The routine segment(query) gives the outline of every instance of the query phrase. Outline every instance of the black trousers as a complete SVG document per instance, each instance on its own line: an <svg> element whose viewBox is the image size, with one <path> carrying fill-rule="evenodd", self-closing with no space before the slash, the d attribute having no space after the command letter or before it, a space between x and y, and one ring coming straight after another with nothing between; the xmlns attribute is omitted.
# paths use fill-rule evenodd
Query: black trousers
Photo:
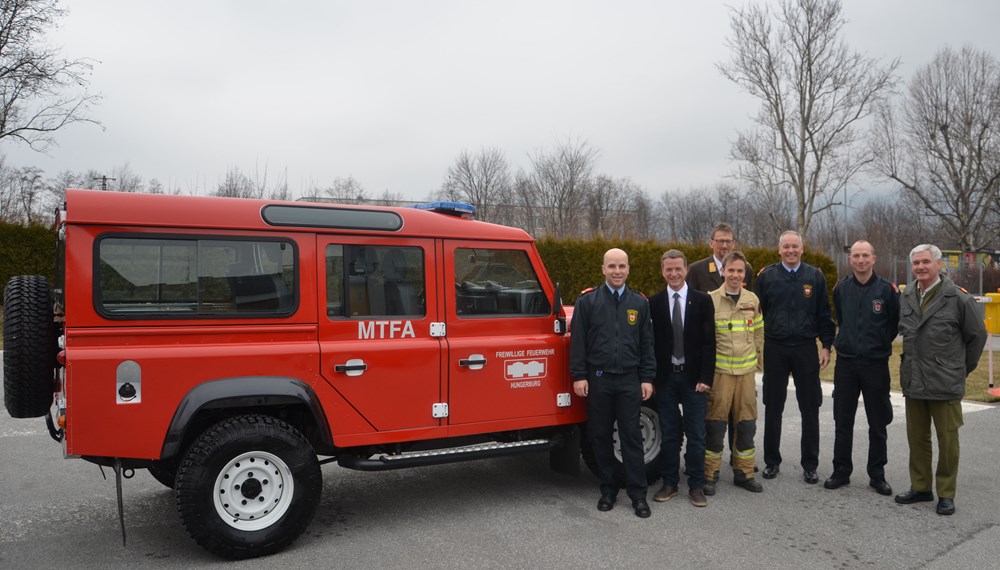
<svg viewBox="0 0 1000 570"><path fill-rule="evenodd" d="M763 401L765 408L764 443L764 459L766 465L780 465L782 461L780 449L783 412L786 400L789 374L793 377L796 397L802 420L801 449L801 465L804 470L816 470L818 466L819 446L819 409L822 403L822 391L820 386L818 353L814 343L795 345L784 345L765 340L763 372Z"/></svg>
<svg viewBox="0 0 1000 570"><path fill-rule="evenodd" d="M859 395L863 396L868 425L869 442L867 468L870 479L881 480L885 477L884 468L887 462L887 427L892 421L893 413L889 395L890 377L887 359L875 361L838 357L834 373L834 387L833 398L835 426L835 436L833 466L835 472L848 476L853 472L852 451L855 420Z"/></svg>
<svg viewBox="0 0 1000 570"><path fill-rule="evenodd" d="M640 411L642 399L640 382L637 373L611 374L605 372L600 377L590 374L588 379L589 393L587 398L588 426L588 437L592 445L598 469L602 494L617 494L618 490L615 474L617 464L613 449L613 436L614 422L618 422L618 433L625 473L627 494L631 499L646 498L647 484L644 466L643 441L640 425Z"/></svg>

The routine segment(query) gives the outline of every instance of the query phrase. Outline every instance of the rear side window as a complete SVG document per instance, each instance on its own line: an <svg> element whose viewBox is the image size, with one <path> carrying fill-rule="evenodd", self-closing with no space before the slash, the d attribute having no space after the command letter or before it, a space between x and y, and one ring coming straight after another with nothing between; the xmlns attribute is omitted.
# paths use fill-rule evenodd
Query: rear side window
<svg viewBox="0 0 1000 570"><path fill-rule="evenodd" d="M294 312L297 296L297 257L294 242L278 240L177 238L151 237L106 237L98 240L95 288L95 304L99 313L114 318L174 317L179 318L251 316L257 317L286 316Z"/></svg>
<svg viewBox="0 0 1000 570"><path fill-rule="evenodd" d="M457 248L455 252L456 311L460 317L475 316L531 316L548 314L550 309L549 303L542 290L527 253L521 250Z"/></svg>
<svg viewBox="0 0 1000 570"><path fill-rule="evenodd" d="M393 316L422 317L426 315L424 267L424 256L421 247L399 246L351 245L332 244L326 247L327 313L330 318Z"/></svg>

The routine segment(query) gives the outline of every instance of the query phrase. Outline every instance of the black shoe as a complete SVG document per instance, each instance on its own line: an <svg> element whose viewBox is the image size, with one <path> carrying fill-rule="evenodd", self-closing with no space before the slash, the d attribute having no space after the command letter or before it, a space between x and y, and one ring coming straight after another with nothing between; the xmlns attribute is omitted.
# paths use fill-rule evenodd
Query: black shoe
<svg viewBox="0 0 1000 570"><path fill-rule="evenodd" d="M602 494L602 495L597 504L598 510L604 512L609 511L613 508L616 501L616 495L608 494Z"/></svg>
<svg viewBox="0 0 1000 570"><path fill-rule="evenodd" d="M937 514L946 516L951 515L955 513L955 505L953 499L947 498L940 498L937 505L936 510Z"/></svg>
<svg viewBox="0 0 1000 570"><path fill-rule="evenodd" d="M758 493L763 491L762 484L753 477L752 476L748 478L742 471L736 471L734 474L734 484L747 490L753 492Z"/></svg>
<svg viewBox="0 0 1000 570"><path fill-rule="evenodd" d="M706 496L712 496L716 494L716 487L717 483L710 479L706 481L703 487L703 491Z"/></svg>
<svg viewBox="0 0 1000 570"><path fill-rule="evenodd" d="M816 484L818 481L818 475L816 471L808 469L804 471L803 476L804 481L808 484Z"/></svg>
<svg viewBox="0 0 1000 570"><path fill-rule="evenodd" d="M719 470L715 470L712 477L712 481L713 481L717 483L719 480L720 474Z"/></svg>
<svg viewBox="0 0 1000 570"><path fill-rule="evenodd" d="M892 487L883 479L877 479L879 480L872 479L868 485L877 491L876 492L882 495L887 496L892 495Z"/></svg>
<svg viewBox="0 0 1000 570"><path fill-rule="evenodd" d="M833 490L850 484L850 479L848 475L841 473L834 472L834 474L824 482L824 488Z"/></svg>
<svg viewBox="0 0 1000 570"><path fill-rule="evenodd" d="M766 479L773 479L777 476L780 471L779 465L767 465L764 470L762 475Z"/></svg>
<svg viewBox="0 0 1000 570"><path fill-rule="evenodd" d="M901 504L910 504L920 502L929 502L934 500L934 494L928 491L916 491L912 489L895 496L895 502Z"/></svg>
<svg viewBox="0 0 1000 570"><path fill-rule="evenodd" d="M635 515L640 518L647 518L651 516L651 511L649 505L645 499L637 499L633 501L633 507Z"/></svg>

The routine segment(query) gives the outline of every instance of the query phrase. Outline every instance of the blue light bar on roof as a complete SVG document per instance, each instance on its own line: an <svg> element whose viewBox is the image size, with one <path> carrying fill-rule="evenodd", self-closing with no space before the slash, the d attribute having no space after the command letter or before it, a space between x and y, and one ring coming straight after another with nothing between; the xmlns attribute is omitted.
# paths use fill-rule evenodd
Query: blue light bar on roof
<svg viewBox="0 0 1000 570"><path fill-rule="evenodd" d="M448 201L438 201L416 204L413 207L417 209L426 210L453 216L471 219L474 218L477 210L474 205L464 203Z"/></svg>

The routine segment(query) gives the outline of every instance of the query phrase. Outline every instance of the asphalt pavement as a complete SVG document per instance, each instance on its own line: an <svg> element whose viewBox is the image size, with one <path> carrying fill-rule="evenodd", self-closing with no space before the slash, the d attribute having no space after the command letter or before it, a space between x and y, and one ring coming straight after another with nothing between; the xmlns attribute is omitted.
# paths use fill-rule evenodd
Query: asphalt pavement
<svg viewBox="0 0 1000 570"><path fill-rule="evenodd" d="M268 559L233 563L215 558L187 537L177 515L172 493L142 470L124 484L128 544L123 547L118 523L113 473L103 480L98 467L78 459L63 460L60 446L50 439L42 420L16 420L0 411L0 568L236 568L278 565L287 568L722 568L990 568L1000 560L1000 502L998 498L1000 407L966 402L955 516L936 516L933 502L904 506L869 489L864 469L868 443L863 408L859 405L854 452L855 473L850 486L834 491L824 489L821 481L831 474L833 431L831 385L827 385L821 415L821 461L819 485L804 484L798 459L800 417L791 391L786 406L782 451L785 462L777 479L763 482L765 491L755 495L732 485L732 473L723 472L718 492L704 509L689 504L683 484L679 496L665 503L651 502L652 518L635 518L626 500L607 513L597 512L598 481L584 469L577 477L549 472L544 454L377 473L356 472L329 465L323 467L324 493L312 526L292 547ZM902 395L893 393L894 421L890 426L887 478L897 493L909 487ZM758 423L757 445L762 441L762 418Z"/></svg>

